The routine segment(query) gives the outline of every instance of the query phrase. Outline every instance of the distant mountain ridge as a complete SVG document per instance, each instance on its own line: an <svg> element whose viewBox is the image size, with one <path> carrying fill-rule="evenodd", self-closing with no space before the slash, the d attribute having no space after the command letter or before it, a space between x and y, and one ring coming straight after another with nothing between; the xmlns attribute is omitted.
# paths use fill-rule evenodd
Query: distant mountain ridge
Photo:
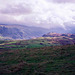
<svg viewBox="0 0 75 75"><path fill-rule="evenodd" d="M17 39L32 39L32 38L41 37L43 35L45 37L45 36L51 36L51 37L56 35L56 36L62 36L65 35L65 36L68 36L71 35L71 37L75 37L75 35L72 35L72 33L75 34L75 32L74 32L75 30L74 30L74 27L71 27L71 26L67 28L67 30L65 30L62 27L52 28L51 29L41 28L40 27L26 26L25 25L17 25L17 24L0 24L0 40L14 39L17 40ZM52 32L55 33L55 32L59 34L51 34ZM48 32L50 32L50 35L49 34ZM70 33L69 35L68 33ZM48 33L48 34L47 33ZM45 35L44 35L45 34ZM68 35L67 35L68 34Z"/></svg>
<svg viewBox="0 0 75 75"><path fill-rule="evenodd" d="M3 24L1 25L0 26L0 35L2 38L0 39L29 39L37 37L40 37L45 33L49 32L47 29L38 27L30 27L22 25L11 25Z"/></svg>

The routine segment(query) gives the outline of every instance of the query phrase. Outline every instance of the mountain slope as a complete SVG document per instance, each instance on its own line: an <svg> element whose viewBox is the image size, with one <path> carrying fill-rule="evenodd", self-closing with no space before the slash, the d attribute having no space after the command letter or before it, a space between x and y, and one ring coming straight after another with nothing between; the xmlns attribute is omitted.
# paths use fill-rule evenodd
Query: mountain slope
<svg viewBox="0 0 75 75"><path fill-rule="evenodd" d="M7 38L8 37L10 39L28 39L42 36L43 34L48 32L48 30L44 28L35 27L31 27L20 25L0 25L0 36L3 37Z"/></svg>
<svg viewBox="0 0 75 75"><path fill-rule="evenodd" d="M75 26L74 25L72 26L67 26L67 29L66 30L61 27L57 27L49 29L42 28L38 27L27 26L23 25L11 24L0 24L0 39L29 39L33 38L40 37L44 34L49 33L47 32L51 32L62 33L60 34L65 33L71 33L69 34L75 33ZM75 36L75 35L74 34L74 36Z"/></svg>

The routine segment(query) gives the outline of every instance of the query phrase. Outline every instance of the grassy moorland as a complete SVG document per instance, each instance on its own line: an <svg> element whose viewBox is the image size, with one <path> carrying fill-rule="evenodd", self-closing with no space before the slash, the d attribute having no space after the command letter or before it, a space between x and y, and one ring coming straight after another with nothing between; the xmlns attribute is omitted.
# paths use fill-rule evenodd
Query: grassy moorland
<svg viewBox="0 0 75 75"><path fill-rule="evenodd" d="M74 60L75 56L75 47L74 43L73 45L68 44L70 45L61 45L61 42L60 44L58 40L57 44L53 38L52 42L50 39L52 39L48 37L44 39L43 38L39 39L29 40L25 40L9 41L11 40L7 41L0 41L0 75L75 75L75 58Z"/></svg>

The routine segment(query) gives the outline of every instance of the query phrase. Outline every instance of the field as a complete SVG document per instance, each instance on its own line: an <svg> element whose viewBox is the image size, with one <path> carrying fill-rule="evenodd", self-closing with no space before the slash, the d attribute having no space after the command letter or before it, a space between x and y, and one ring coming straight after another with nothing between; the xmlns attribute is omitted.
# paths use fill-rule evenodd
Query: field
<svg viewBox="0 0 75 75"><path fill-rule="evenodd" d="M40 38L42 39L26 40L16 40L10 41L12 40L7 41L9 40L4 41L0 41L0 75L75 75L75 58L74 60L75 56L75 45L62 45L58 42L59 43L55 43L52 41L50 42L49 40L52 38L44 38L46 39Z"/></svg>
<svg viewBox="0 0 75 75"><path fill-rule="evenodd" d="M0 43L0 49L5 49L3 50L8 49L6 50L11 49L21 49L32 48L36 48L48 46L54 46L67 45L68 44L69 45L73 44L74 46L75 42L75 39L73 38L68 37L64 37L60 36L61 37L40 37L35 39L25 40L1 40Z"/></svg>
<svg viewBox="0 0 75 75"><path fill-rule="evenodd" d="M8 49L19 49L32 48L36 48L48 46L61 45L58 43L52 43L50 40L49 42L50 38L42 39L44 38L39 39L38 37L38 39L24 40L12 40L0 41L0 49L5 49L3 50Z"/></svg>

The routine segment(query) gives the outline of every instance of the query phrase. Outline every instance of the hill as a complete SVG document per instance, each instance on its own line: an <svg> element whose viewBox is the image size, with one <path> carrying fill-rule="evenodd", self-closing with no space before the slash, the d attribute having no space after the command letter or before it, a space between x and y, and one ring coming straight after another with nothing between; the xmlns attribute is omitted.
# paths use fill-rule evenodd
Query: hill
<svg viewBox="0 0 75 75"><path fill-rule="evenodd" d="M53 46L49 47L33 48L29 48L31 49L27 48L26 49L20 48L16 49L12 48L6 49L5 47L5 52L3 48L2 51L0 48L0 75L75 75L75 58L74 60L75 56L75 45L66 45L64 46Z"/></svg>
<svg viewBox="0 0 75 75"><path fill-rule="evenodd" d="M75 63L75 40L74 36L71 36L71 34L61 35L63 34L53 33L47 33L51 36L46 36L44 35L43 37L39 37L34 39L26 40L0 40L0 75L74 75L75 73L75 65L74 67Z"/></svg>
<svg viewBox="0 0 75 75"><path fill-rule="evenodd" d="M58 43L63 45L70 44L75 44L75 34L67 33L49 33L45 34L41 37L48 38L53 38L49 41L53 41L54 43Z"/></svg>
<svg viewBox="0 0 75 75"><path fill-rule="evenodd" d="M43 34L48 32L48 30L44 28L36 27L29 27L31 26L27 27L29 26L19 25L14 25L2 24L4 25L0 25L0 39L29 39L37 37L41 37Z"/></svg>
<svg viewBox="0 0 75 75"><path fill-rule="evenodd" d="M66 37L71 38L75 38L75 34L67 33L53 33L49 32L49 33L43 35L43 37Z"/></svg>
<svg viewBox="0 0 75 75"><path fill-rule="evenodd" d="M75 45L75 34L65 34L51 33L47 33L49 34L44 34L43 37L40 37L28 40L5 40L7 41L3 40L0 40L0 49L5 49L3 50L7 49L11 49L11 48L15 49L22 48L22 49L29 48L36 48L48 46L54 46L67 45Z"/></svg>

